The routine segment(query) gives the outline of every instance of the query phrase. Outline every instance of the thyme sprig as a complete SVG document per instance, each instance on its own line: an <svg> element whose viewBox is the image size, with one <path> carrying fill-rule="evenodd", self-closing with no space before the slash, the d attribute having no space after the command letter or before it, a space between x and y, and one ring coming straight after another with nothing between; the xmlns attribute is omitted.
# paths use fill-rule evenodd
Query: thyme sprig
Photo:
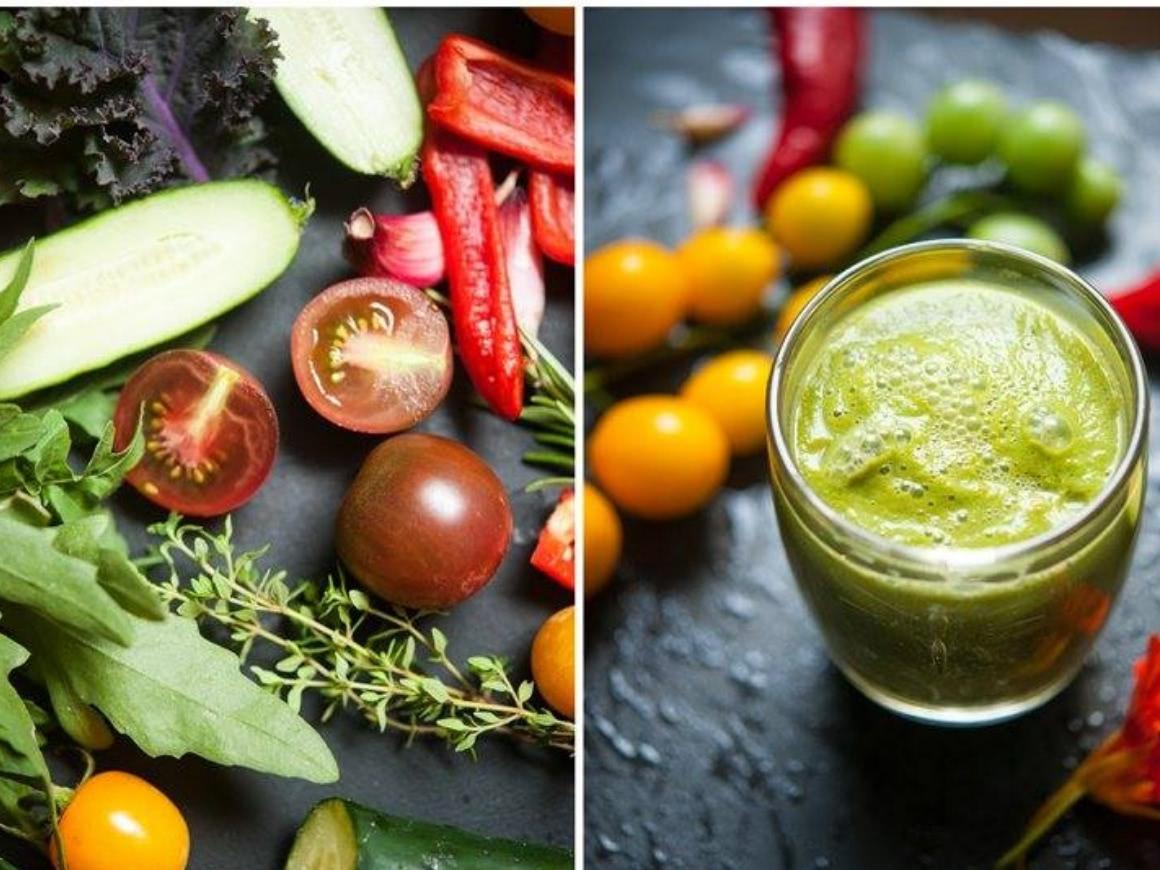
<svg viewBox="0 0 1160 870"><path fill-rule="evenodd" d="M261 565L268 548L239 552L228 517L217 534L174 515L149 530L161 540L142 564L160 566L166 573L159 585L164 598L183 615L216 623L225 629L244 661L257 644L276 649L282 656L272 668L250 665L257 680L297 709L308 692L325 700L321 720L328 721L339 709L352 708L381 731L398 731L409 737L432 736L446 740L457 752L472 752L481 736L500 734L570 752L574 749L575 726L532 704L533 683L513 681L503 658L485 655L470 657L463 670L449 657L447 637L438 627L425 625L434 614L376 605L364 591L350 586L341 572L321 583L305 581L291 586L285 572Z"/></svg>

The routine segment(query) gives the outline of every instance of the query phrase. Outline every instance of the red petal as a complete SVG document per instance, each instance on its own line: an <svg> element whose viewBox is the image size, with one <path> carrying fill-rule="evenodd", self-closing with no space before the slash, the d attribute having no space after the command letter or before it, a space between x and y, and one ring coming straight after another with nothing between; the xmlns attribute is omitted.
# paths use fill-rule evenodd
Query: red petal
<svg viewBox="0 0 1160 870"><path fill-rule="evenodd" d="M1126 743L1132 746L1138 746L1160 737L1160 635L1151 635L1146 654L1135 665L1136 682L1123 731ZM1155 772L1160 772L1160 748L1153 753L1152 763L1156 766Z"/></svg>

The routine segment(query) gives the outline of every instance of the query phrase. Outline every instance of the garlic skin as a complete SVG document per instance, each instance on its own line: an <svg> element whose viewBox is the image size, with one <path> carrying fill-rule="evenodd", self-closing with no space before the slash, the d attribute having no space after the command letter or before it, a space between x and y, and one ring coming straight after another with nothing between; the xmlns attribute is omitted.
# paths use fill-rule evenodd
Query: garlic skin
<svg viewBox="0 0 1160 870"><path fill-rule="evenodd" d="M443 243L434 215L428 211L403 215L375 215L365 207L356 210L346 222L345 248L348 259L363 276L386 277L420 288L433 286L443 280L445 268Z"/></svg>
<svg viewBox="0 0 1160 870"><path fill-rule="evenodd" d="M689 212L693 227L697 230L722 224L728 215L734 198L735 188L734 180L726 167L717 161L707 160L698 160L691 165L687 174L687 187Z"/></svg>

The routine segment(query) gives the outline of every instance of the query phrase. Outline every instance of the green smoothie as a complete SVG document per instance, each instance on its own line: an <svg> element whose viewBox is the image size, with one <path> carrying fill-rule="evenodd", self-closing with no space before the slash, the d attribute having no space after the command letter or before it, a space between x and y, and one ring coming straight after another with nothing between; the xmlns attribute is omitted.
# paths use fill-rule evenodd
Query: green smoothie
<svg viewBox="0 0 1160 870"><path fill-rule="evenodd" d="M983 547L1024 540L1069 520L1098 494L1124 451L1126 422L1123 400L1104 351L1062 313L1015 290L963 278L918 284L882 296L850 312L835 328L802 383L793 430L795 458L808 483L822 499L859 526L901 543L923 546Z"/></svg>
<svg viewBox="0 0 1160 870"><path fill-rule="evenodd" d="M927 720L964 723L993 721L1036 706L1066 684L1078 670L1127 573L1144 493L1144 460L1135 423L1136 370L1128 366L1115 334L1078 291L1060 290L1058 275L1037 280L1036 267L1001 253L963 254L949 247L904 255L846 283L822 301L783 352L773 391L781 444L770 451L774 498L784 546L800 588L824 635L831 658L864 692L889 708ZM1134 452L1130 469L1107 498L1101 496L1129 448ZM839 525L815 506L819 501L849 522ZM1032 547L1011 547L1036 537Z"/></svg>

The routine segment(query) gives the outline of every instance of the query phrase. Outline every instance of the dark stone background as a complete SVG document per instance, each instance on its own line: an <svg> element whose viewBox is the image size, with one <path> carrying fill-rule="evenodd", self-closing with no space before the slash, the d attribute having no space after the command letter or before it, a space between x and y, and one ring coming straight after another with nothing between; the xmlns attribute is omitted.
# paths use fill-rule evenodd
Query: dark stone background
<svg viewBox="0 0 1160 870"><path fill-rule="evenodd" d="M296 826L316 801L338 793L391 813L458 825L482 833L569 845L573 838L573 758L515 746L501 739L481 741L478 762L456 755L439 743L419 742L407 749L395 734L382 735L349 713L319 728L338 759L342 777L337 784L322 786L219 767L194 758L150 760L124 741L97 758L100 768L132 770L162 788L184 811L192 832L191 870L266 870L281 866ZM276 405L282 429L281 451L273 475L255 499L235 514L235 527L244 546L272 544L269 561L287 569L292 577L321 576L333 568L332 518L346 486L378 439L344 432L318 417L301 398L293 378L288 352L290 326L299 311L321 288L351 275L340 254L343 220L359 204L396 212L425 208L421 182L404 196L389 182L350 173L322 149L272 94L266 112L274 127L273 148L281 157L279 181L284 190L300 195L307 183L318 203L291 268L252 302L223 318L212 348L239 361L261 380ZM458 370L452 394L438 412L418 428L464 441L496 468L507 486L515 514L515 540L497 576L486 589L439 623L450 639L450 652L459 659L486 651L510 656L516 674L527 674L527 655L534 632L548 615L569 602L567 595L526 565L533 543L552 500L551 494L524 495L521 488L538 474L519 462L531 436L474 405L466 378ZM534 52L535 27L517 10L408 10L393 11L390 16L413 69L452 31L464 32L528 57ZM572 272L552 269L543 339L568 364L573 362ZM115 501L121 525L136 546L145 545L144 527L164 515L127 489ZM0 210L0 243L5 247L43 229L35 211ZM24 870L47 865L6 839L0 841L0 854Z"/></svg>
<svg viewBox="0 0 1160 870"><path fill-rule="evenodd" d="M1121 718L1131 681L1130 669L1149 631L1160 630L1160 494L1155 473L1131 578L1106 630L1075 684L1045 707L1008 724L972 730L949 730L915 724L878 709L849 686L830 663L792 581L776 529L762 459L737 464L725 493L700 515L673 524L626 523L626 555L616 585L587 608L586 855L590 866L712 868L986 868L1016 837L1037 805ZM586 17L586 238L589 249L624 235L642 235L677 244L687 233L683 170L690 156L682 142L649 124L653 111L704 101L747 102L758 116L734 135L704 150L731 167L740 184L738 215L747 209L749 180L775 129L777 90L765 17L756 10L599 10ZM871 54L863 105L921 113L929 96L943 83L972 74L1002 83L1016 102L1051 96L1073 104L1088 125L1092 151L1117 166L1127 179L1126 196L1110 227L1108 243L1080 258L1078 269L1101 288L1130 283L1160 261L1160 149L1160 53L1131 52L1042 32L1017 35L990 27L887 11L871 13ZM1035 855L1034 868L1160 868L1157 827L1121 818L1091 803L1069 815ZM630 385L631 389L674 389L688 370L682 367ZM1160 36L1160 12L1140 8L1126 25ZM964 180L953 172L942 184Z"/></svg>

